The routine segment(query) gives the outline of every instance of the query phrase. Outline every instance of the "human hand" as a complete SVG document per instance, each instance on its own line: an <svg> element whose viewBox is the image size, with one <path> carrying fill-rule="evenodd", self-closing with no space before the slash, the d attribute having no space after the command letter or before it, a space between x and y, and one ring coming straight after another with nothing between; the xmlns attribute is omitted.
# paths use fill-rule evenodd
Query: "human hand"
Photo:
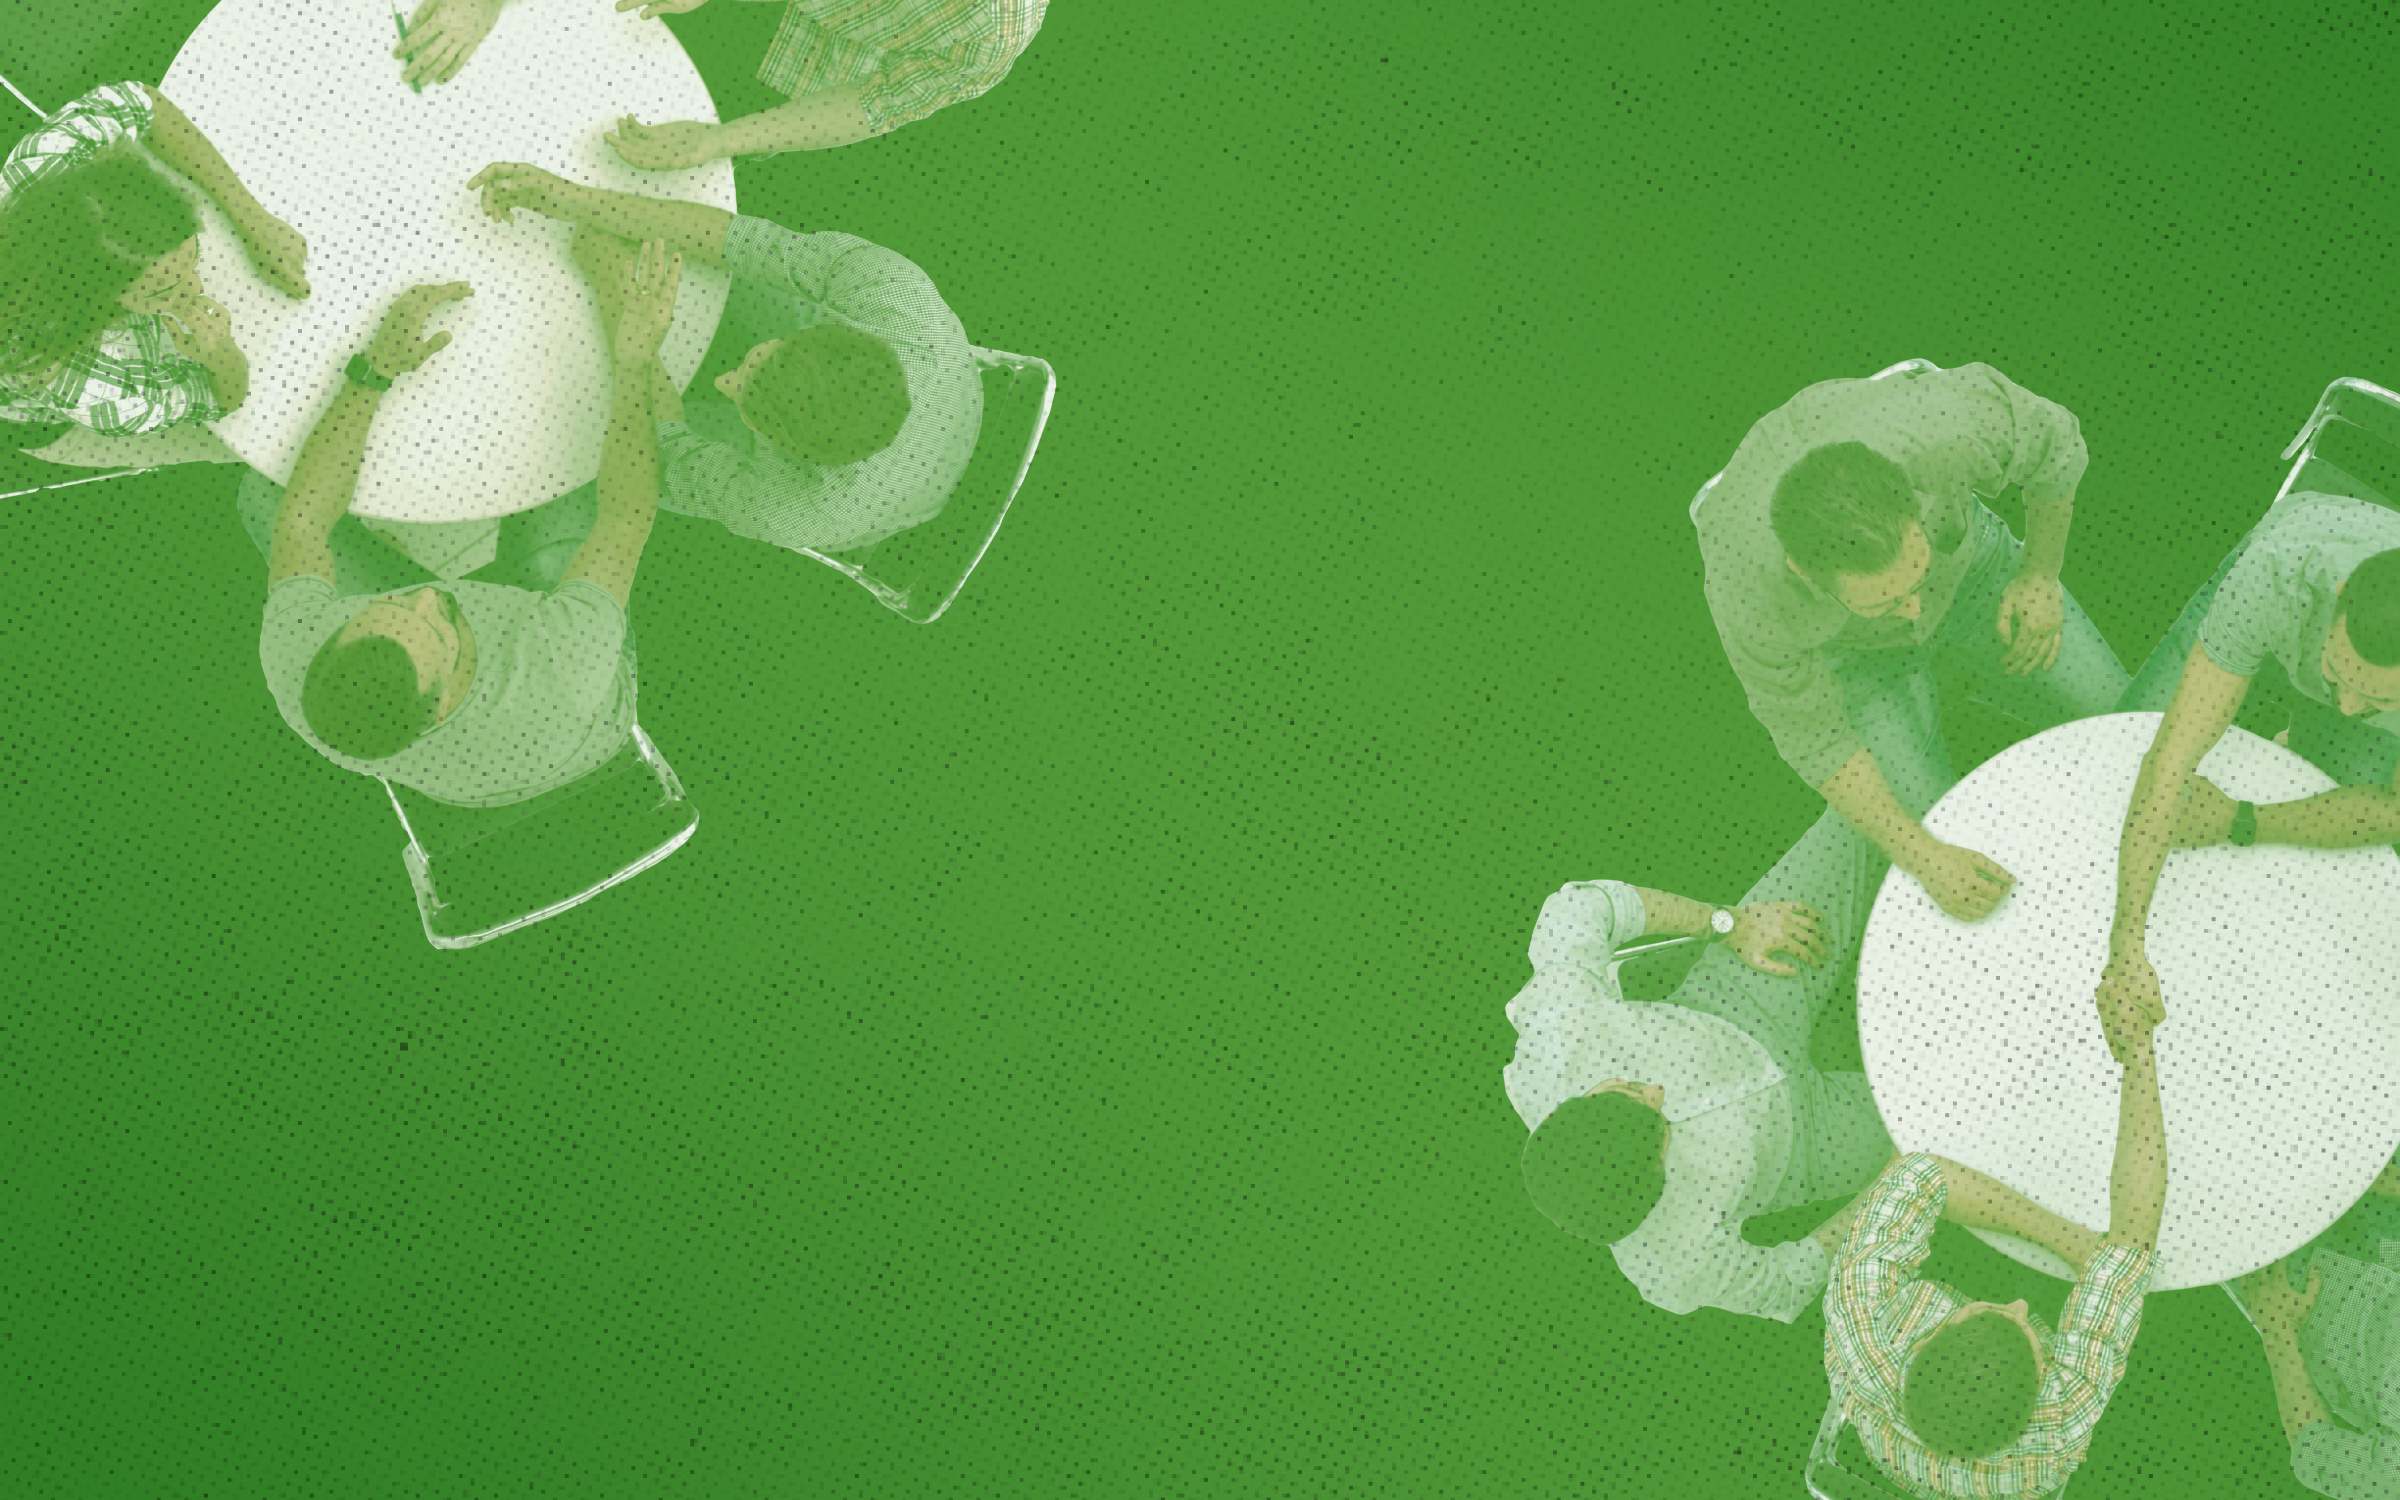
<svg viewBox="0 0 2400 1500"><path fill-rule="evenodd" d="M1780 952L1813 968L1824 961L1828 949L1818 912L1805 904L1793 900L1749 904L1735 909L1735 927L1725 940L1727 946L1745 965L1759 972L1779 977L1795 977L1797 970L1792 962L1773 957Z"/></svg>
<svg viewBox="0 0 2400 1500"><path fill-rule="evenodd" d="M672 320L682 261L680 253L670 255L662 240L646 240L618 272L618 312L614 333L614 356L620 365L636 364L654 359Z"/></svg>
<svg viewBox="0 0 2400 1500"><path fill-rule="evenodd" d="M415 370L452 340L447 329L422 340L419 335L425 319L439 306L471 295L471 288L465 282L416 286L400 295L388 310L364 353L373 369L386 379Z"/></svg>
<svg viewBox="0 0 2400 1500"><path fill-rule="evenodd" d="M292 298L308 298L311 290L303 272L309 248L304 237L286 222L263 210L233 225L251 266L264 281Z"/></svg>
<svg viewBox="0 0 2400 1500"><path fill-rule="evenodd" d="M2147 1038L2151 1030L2165 1019L2164 1001L2156 973L2144 954L2136 952L2110 959L2095 994L2095 1004L2111 1056L2121 1065L2126 1063L2137 1045Z"/></svg>
<svg viewBox="0 0 2400 1500"><path fill-rule="evenodd" d="M2063 638L2064 605L2062 588L2057 578L2019 573L2003 589L1996 623L1998 636L2007 648L2002 659L2003 671L2013 676L2048 670L2058 659Z"/></svg>
<svg viewBox="0 0 2400 1500"><path fill-rule="evenodd" d="M2295 1335L2321 1292L2323 1274L2311 1258L2306 1288L2299 1290L2291 1288L2286 1268L2288 1261L2278 1261L2239 1279L2235 1285L2244 1308L2263 1335Z"/></svg>
<svg viewBox="0 0 2400 1500"><path fill-rule="evenodd" d="M1977 851L1937 841L1929 853L1907 868L1947 916L1973 922L1991 914L2013 888L2014 877L2000 865Z"/></svg>
<svg viewBox="0 0 2400 1500"><path fill-rule="evenodd" d="M487 217L499 222L514 223L514 212L521 207L551 218L563 218L575 191L574 185L544 169L516 162L495 162L481 170L467 183L468 190L482 193L482 207Z"/></svg>
<svg viewBox="0 0 2400 1500"><path fill-rule="evenodd" d="M626 164L645 170L668 170L698 166L716 157L714 126L692 121L663 122L657 125L644 125L631 114L621 117L616 128L604 133L604 140Z"/></svg>
<svg viewBox="0 0 2400 1500"><path fill-rule="evenodd" d="M414 89L426 83L446 83L455 77L488 34L496 18L502 0L423 0L407 23L405 34L392 50L392 56L408 60L402 77Z"/></svg>
<svg viewBox="0 0 2400 1500"><path fill-rule="evenodd" d="M2194 775L2188 778L2180 800L2176 821L2171 837L2171 848L2186 848L2212 845L2225 842L2230 833L2238 802L2204 777Z"/></svg>
<svg viewBox="0 0 2400 1500"><path fill-rule="evenodd" d="M621 13L640 7L640 18L647 19L665 14L688 13L703 7L709 0L619 0L614 9Z"/></svg>

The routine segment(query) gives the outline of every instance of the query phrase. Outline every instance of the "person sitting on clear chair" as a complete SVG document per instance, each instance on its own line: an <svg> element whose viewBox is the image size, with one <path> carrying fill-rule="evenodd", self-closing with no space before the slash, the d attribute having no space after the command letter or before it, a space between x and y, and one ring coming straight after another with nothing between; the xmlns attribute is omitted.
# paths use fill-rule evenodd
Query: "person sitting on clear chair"
<svg viewBox="0 0 2400 1500"><path fill-rule="evenodd" d="M360 528L338 537L382 392L448 343L448 333L419 337L432 311L469 293L464 283L414 288L395 302L305 443L277 510L271 483L245 487L244 521L255 530L273 513L259 654L269 689L287 725L336 765L414 788L439 802L491 807L533 798L599 768L621 749L634 720L635 678L626 605L657 506L656 454L647 405L659 346L671 317L679 265L654 241L620 269L612 339L613 393L585 534L567 542L505 547L489 570L501 578L393 584L388 568L396 556ZM573 497L540 510L574 515Z"/></svg>
<svg viewBox="0 0 2400 1500"><path fill-rule="evenodd" d="M54 113L0 160L0 440L25 449L44 446L76 426L117 437L216 420L245 401L251 374L225 311L202 287L198 264L199 213L171 181L136 150L137 142L197 186L224 213L259 276L288 296L307 297L305 239L261 205L200 131L164 96L137 81L98 86Z"/></svg>
<svg viewBox="0 0 2400 1500"><path fill-rule="evenodd" d="M1832 1017L1847 1021L1858 939L1882 864L1853 830L1829 812L1733 908L1717 908L1677 895L1609 880L1571 883L1546 900L1529 949L1535 976L1507 1006L1519 1043L1503 1078L1510 1100L1531 1132L1521 1157L1522 1178L1537 1208L1571 1235L1609 1247L1617 1267L1648 1302L1679 1315L1705 1307L1790 1322L1815 1301L1825 1285L1829 1254L1851 1219L1846 1206L1800 1239L1767 1247L1745 1241L1741 1225L1750 1218L1857 1193L1891 1154L1863 1074L1824 1070L1811 1061L1811 1035ZM1639 935L1702 935L1710 944L1666 1002L1628 1001L1610 975L1614 951Z"/></svg>
<svg viewBox="0 0 2400 1500"><path fill-rule="evenodd" d="M2275 506L2196 593L2127 691L2122 708L2164 711L2124 818L2110 946L2095 1001L2111 1044L2135 1014L2164 1019L2164 997L2146 951L2147 921L2155 887L2170 848L2222 843L2349 847L2400 842L2400 512L2355 498L2299 491ZM2287 743L2341 785L2311 797L2264 805L2237 802L2196 771L2236 718L2257 676L2271 669L2281 678L2291 713Z"/></svg>
<svg viewBox="0 0 2400 1500"><path fill-rule="evenodd" d="M1939 720L1934 668L1958 675L1973 696L2035 730L2109 710L2127 682L2116 655L2059 579L2086 451L2075 416L1984 363L1814 384L1756 423L1695 508L1708 604L1729 662L1781 758L1955 918L1979 920L2004 900L2013 879L1988 856L1930 835L1920 818L1953 780ZM2014 487L2024 499L2026 536L2022 545L1984 502Z"/></svg>
<svg viewBox="0 0 2400 1500"><path fill-rule="evenodd" d="M2105 1234L2077 1226L1977 1170L1918 1151L1897 1158L1866 1193L1833 1267L1824 1300L1826 1368L1834 1399L1873 1465L1910 1494L1947 1497L2038 1496L2057 1490L2081 1462L2125 1367L2139 1328L2167 1189L2166 1137L2149 1028L2140 1026L2127 1038ZM2009 1233L2045 1248L2076 1269L2057 1328L2031 1314L2024 1302L1980 1302L1921 1274L1939 1220Z"/></svg>
<svg viewBox="0 0 2400 1500"><path fill-rule="evenodd" d="M754 115L719 123L676 121L647 126L626 115L603 139L634 168L683 169L721 158L834 148L879 136L993 89L1007 74L1043 22L1048 0L788 0L780 26L756 73L759 81L788 101ZM708 0L617 0L616 8L648 18L697 10Z"/></svg>
<svg viewBox="0 0 2400 1500"><path fill-rule="evenodd" d="M982 384L963 327L924 272L896 252L835 232L802 233L707 205L578 187L536 167L502 162L471 179L489 216L508 223L519 208L575 224L578 254L621 260L634 239L659 239L729 272L732 283L719 329L687 397L662 380L656 392L663 507L778 546L826 551L860 547L931 518L942 509L968 465L982 424Z"/></svg>

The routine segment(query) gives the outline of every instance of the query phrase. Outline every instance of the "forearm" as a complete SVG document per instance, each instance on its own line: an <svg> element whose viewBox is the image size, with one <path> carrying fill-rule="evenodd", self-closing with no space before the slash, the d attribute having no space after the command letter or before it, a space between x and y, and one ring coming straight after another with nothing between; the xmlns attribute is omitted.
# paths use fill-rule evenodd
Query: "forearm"
<svg viewBox="0 0 2400 1500"><path fill-rule="evenodd" d="M1636 890L1642 899L1645 916L1644 936L1701 936L1710 933L1709 917L1713 907L1674 893L1636 886Z"/></svg>
<svg viewBox="0 0 2400 1500"><path fill-rule="evenodd" d="M655 239L712 264L722 261L725 238L734 215L706 204L577 186L561 205L561 217L637 244Z"/></svg>
<svg viewBox="0 0 2400 1500"><path fill-rule="evenodd" d="M2099 1235L2048 1209L1985 1174L1952 1160L1936 1157L1944 1178L1947 1201L1943 1217L1964 1227L1996 1230L2038 1244L2081 1270L2097 1247Z"/></svg>
<svg viewBox="0 0 2400 1500"><path fill-rule="evenodd" d="M2120 1107L2111 1176L2109 1240L2148 1247L2155 1244L2168 1186L2168 1168L2162 1106L2152 1043L2147 1033L2129 1050L2120 1082Z"/></svg>
<svg viewBox="0 0 2400 1500"><path fill-rule="evenodd" d="M345 381L309 436L297 459L276 522L270 569L279 576L289 570L280 560L308 547L320 545L350 505L372 420L380 402L380 394Z"/></svg>
<svg viewBox="0 0 2400 1500"><path fill-rule="evenodd" d="M719 156L749 156L787 151L828 149L861 141L876 134L862 107L863 90L853 86L806 94L764 111L725 122L712 131L712 141Z"/></svg>
<svg viewBox="0 0 2400 1500"><path fill-rule="evenodd" d="M2072 499L2026 505L2024 548L2019 570L2021 576L2035 576L2056 579L2062 569L2073 516Z"/></svg>
<svg viewBox="0 0 2400 1500"><path fill-rule="evenodd" d="M190 180L237 224L262 212L260 204L209 140L166 96L151 88L154 122L147 143L159 160Z"/></svg>
<svg viewBox="0 0 2400 1500"><path fill-rule="evenodd" d="M1824 799L1893 863L1904 869L1914 869L1935 842L1918 819L1899 803L1872 752L1862 747L1818 788Z"/></svg>
<svg viewBox="0 0 2400 1500"><path fill-rule="evenodd" d="M1810 1236L1829 1254L1836 1250L1846 1238L1872 1185L1872 1183L1812 1231Z"/></svg>
<svg viewBox="0 0 2400 1500"><path fill-rule="evenodd" d="M188 352L188 357L208 372L213 396L220 411L230 413L246 403L250 377L246 355L230 339L220 343L212 343Z"/></svg>
<svg viewBox="0 0 2400 1500"><path fill-rule="evenodd" d="M2270 1330L2261 1328L2261 1336L2286 1442L2293 1441L2308 1425L2329 1420L2329 1413L2308 1374L2296 1329L2285 1327Z"/></svg>
<svg viewBox="0 0 2400 1500"><path fill-rule="evenodd" d="M2168 764L2155 744L2143 760L2120 836L2117 887L2110 942L2110 957L2145 951L2147 920L2156 885L2169 851L2182 790L2192 768Z"/></svg>
<svg viewBox="0 0 2400 1500"><path fill-rule="evenodd" d="M604 438L598 479L595 533L605 528L620 535L637 555L646 539L658 505L658 452L650 396L657 361L654 357L637 362L619 363L614 374L611 409Z"/></svg>
<svg viewBox="0 0 2400 1500"><path fill-rule="evenodd" d="M2320 848L2348 848L2400 842L2400 793L2378 787L2345 787L2297 801L2260 805L2257 809L2256 842Z"/></svg>

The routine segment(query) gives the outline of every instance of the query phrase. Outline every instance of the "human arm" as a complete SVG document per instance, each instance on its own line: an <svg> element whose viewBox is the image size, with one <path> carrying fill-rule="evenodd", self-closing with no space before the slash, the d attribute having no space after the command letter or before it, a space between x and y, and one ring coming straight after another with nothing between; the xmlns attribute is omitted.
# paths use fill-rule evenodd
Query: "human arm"
<svg viewBox="0 0 2400 1500"><path fill-rule="evenodd" d="M392 50L393 57L406 59L402 80L415 89L426 83L446 83L453 79L488 35L504 0L423 0L408 20L402 35Z"/></svg>
<svg viewBox="0 0 2400 1500"><path fill-rule="evenodd" d="M176 311L160 315L175 333L178 351L206 374L206 400L219 416L233 411L245 404L249 388L249 365L232 332L229 316L221 305L204 297L180 304Z"/></svg>
<svg viewBox="0 0 2400 1500"><path fill-rule="evenodd" d="M206 137L170 99L153 89L149 93L155 119L147 143L160 160L193 182L224 212L254 269L263 279L287 295L302 299L311 292L305 277L306 241L295 229L265 209Z"/></svg>
<svg viewBox="0 0 2400 1500"><path fill-rule="evenodd" d="M2013 886L2013 875L1982 853L1938 839L1899 803L1872 752L1862 744L1818 789L1826 801L1895 865L1913 875L1945 913L1963 920L1978 920L1994 911Z"/></svg>
<svg viewBox="0 0 2400 1500"><path fill-rule="evenodd" d="M485 214L506 223L519 207L637 243L655 238L681 253L715 265L724 260L726 234L735 219L733 214L706 204L611 191L570 183L542 169L521 163L494 163L481 170L466 186L482 193Z"/></svg>
<svg viewBox="0 0 2400 1500"><path fill-rule="evenodd" d="M713 157L737 157L834 148L868 139L892 127L879 127L865 107L866 88L852 85L802 94L782 104L714 126L707 143Z"/></svg>
<svg viewBox="0 0 2400 1500"><path fill-rule="evenodd" d="M2151 1029L2138 1025L2124 1048L2120 1086L2120 1106L2110 1184L2110 1222L2104 1243L2146 1250L2154 1248L2168 1188L2167 1146Z"/></svg>
<svg viewBox="0 0 2400 1500"><path fill-rule="evenodd" d="M2392 787L2341 787L2303 799L2255 805L2254 843L2319 848L2351 848L2400 843L2400 777ZM2172 841L2175 848L2210 846L2228 841L2240 804L2202 776L2188 778Z"/></svg>
<svg viewBox="0 0 2400 1500"><path fill-rule="evenodd" d="M563 574L562 585L585 579L606 590L622 607L628 603L635 574L655 518L659 493L657 438L649 405L658 349L672 317L682 264L659 240L649 240L621 270L612 340L612 401L602 446L595 525Z"/></svg>
<svg viewBox="0 0 2400 1500"><path fill-rule="evenodd" d="M2072 523L2072 496L2025 507L2025 544L2018 572L2002 589L1996 629L2006 648L2002 658L2002 671L2013 676L2045 671L2055 664L2063 644L2064 595L2059 576Z"/></svg>
<svg viewBox="0 0 2400 1500"><path fill-rule="evenodd" d="M2101 1244L2101 1233L2076 1224L1986 1174L1949 1159L1936 1157L1945 1183L1947 1203L1943 1216L1962 1227L1995 1230L2034 1243L2060 1257L2080 1272Z"/></svg>
<svg viewBox="0 0 2400 1500"><path fill-rule="evenodd" d="M368 433L383 394L344 378L332 402L303 445L276 518L269 551L269 586L295 574L331 579L330 533L352 499ZM451 341L447 330L421 339L422 323L436 308L471 294L467 284L419 285L402 294L389 309L363 354L375 374L388 380L414 370Z"/></svg>
<svg viewBox="0 0 2400 1500"><path fill-rule="evenodd" d="M1794 961L1814 967L1824 962L1831 944L1816 910L1796 900L1750 903L1730 908L1734 921L1733 931L1723 937L1728 948L1749 968L1777 977L1795 977ZM1670 892L1635 886L1645 914L1644 936L1716 937L1711 918L1718 907Z"/></svg>
<svg viewBox="0 0 2400 1500"><path fill-rule="evenodd" d="M2287 1279L2286 1262L2278 1261L2241 1279L2234 1287L2244 1311L2260 1335L2275 1391L2279 1414L2287 1441L2295 1441L2310 1424L2330 1420L2327 1410L2306 1369L2300 1342L2301 1327L2322 1289L2322 1273L2312 1263L2305 1290L2294 1290Z"/></svg>

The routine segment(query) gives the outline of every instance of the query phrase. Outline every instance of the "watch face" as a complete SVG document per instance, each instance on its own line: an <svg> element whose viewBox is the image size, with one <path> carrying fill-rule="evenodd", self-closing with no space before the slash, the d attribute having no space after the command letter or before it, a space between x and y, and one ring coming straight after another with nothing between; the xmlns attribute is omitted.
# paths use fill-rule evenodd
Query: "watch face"
<svg viewBox="0 0 2400 1500"><path fill-rule="evenodd" d="M1718 909L1711 913L1710 923L1712 930L1719 936L1730 935L1735 926L1735 916L1730 910Z"/></svg>

